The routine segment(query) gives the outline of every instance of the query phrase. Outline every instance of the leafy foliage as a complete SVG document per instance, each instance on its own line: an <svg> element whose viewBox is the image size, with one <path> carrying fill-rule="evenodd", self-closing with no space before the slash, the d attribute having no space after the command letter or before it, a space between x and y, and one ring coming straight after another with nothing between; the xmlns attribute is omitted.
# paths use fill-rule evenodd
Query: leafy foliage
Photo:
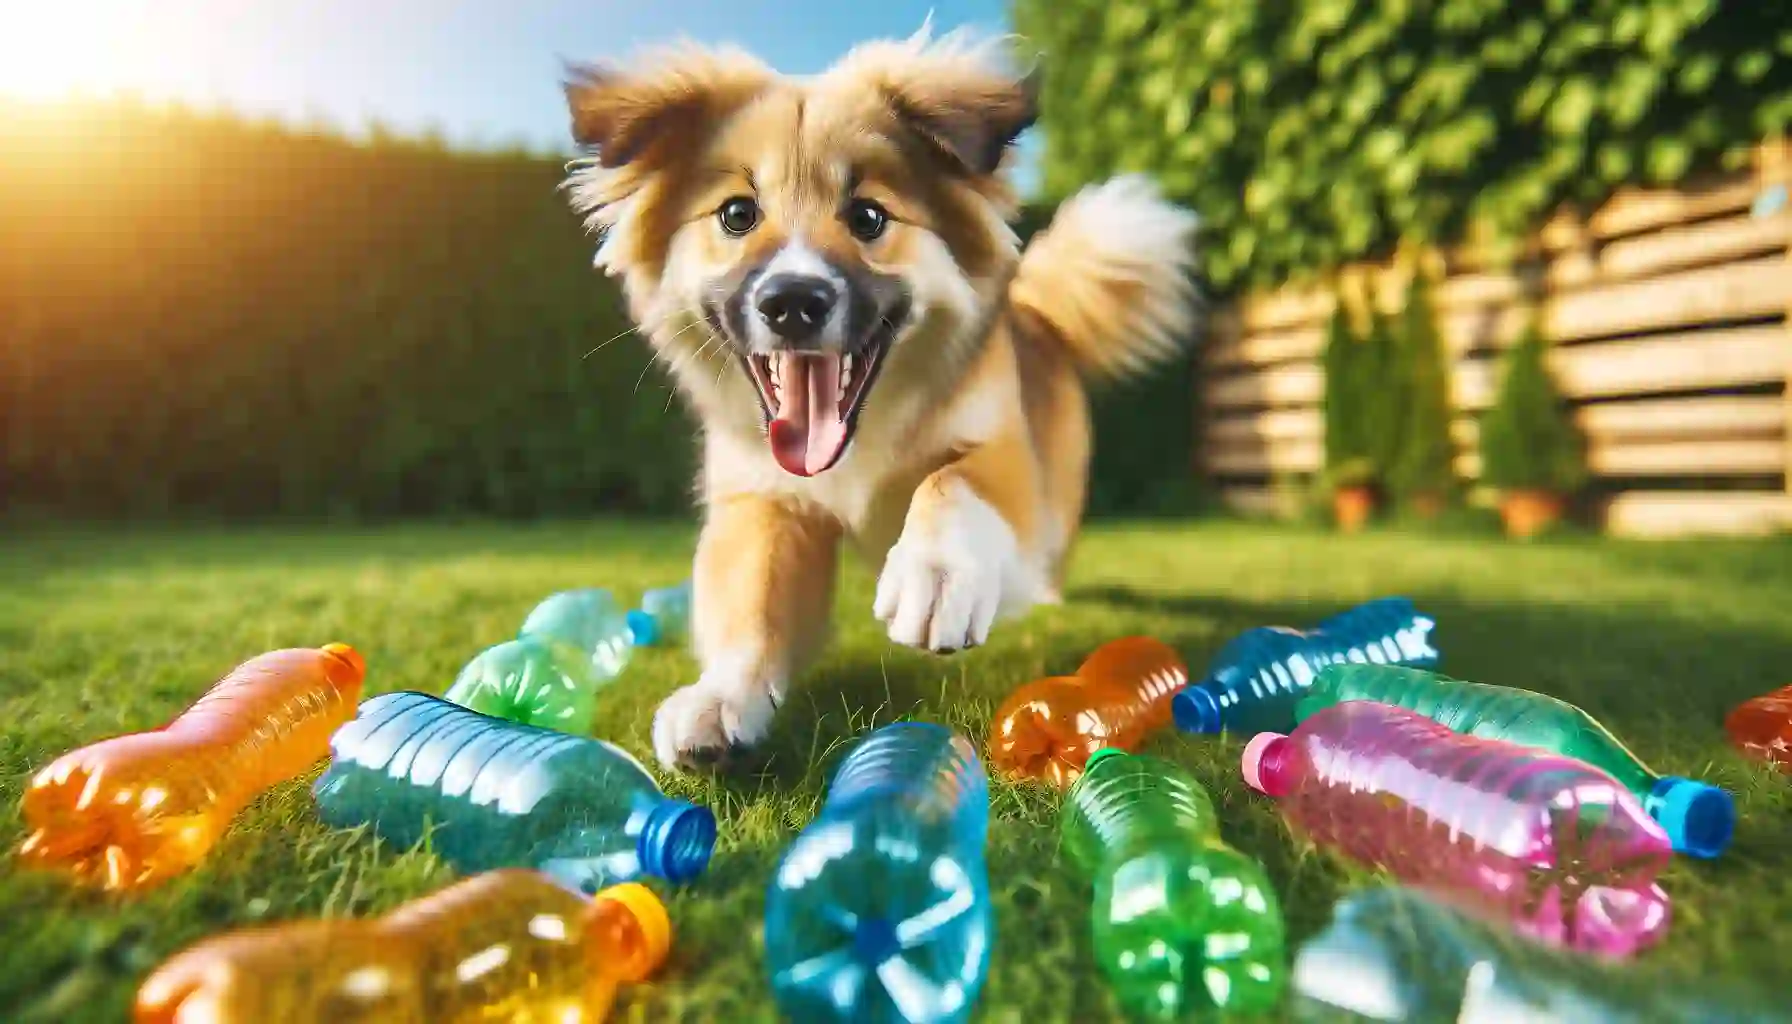
<svg viewBox="0 0 1792 1024"><path fill-rule="evenodd" d="M1369 486L1375 482L1376 475L1372 446L1368 430L1371 423L1365 405L1369 348L1354 332L1344 295L1339 294L1326 326L1322 362L1324 385L1322 404L1325 475L1331 486L1341 488Z"/></svg>
<svg viewBox="0 0 1792 1024"><path fill-rule="evenodd" d="M1397 450L1388 471L1391 487L1404 501L1424 496L1447 498L1455 488L1455 447L1451 431L1453 416L1448 362L1431 295L1432 283L1427 273L1417 269L1409 284L1396 329L1400 352L1399 373L1404 383L1404 410L1397 437Z"/></svg>
<svg viewBox="0 0 1792 1024"><path fill-rule="evenodd" d="M1383 491L1392 490L1392 471L1405 444L1407 415L1410 404L1411 379L1406 370L1403 348L1394 318L1371 302L1367 310L1367 330L1363 342L1366 351L1357 389L1363 412L1365 440L1376 483Z"/></svg>
<svg viewBox="0 0 1792 1024"><path fill-rule="evenodd" d="M1265 284L1387 250L1398 241L1449 242L1482 225L1497 239L1520 237L1563 202L1596 203L1621 183L1673 183L1700 169L1742 159L1753 144L1792 125L1792 27L1781 3L1708 0L1606 0L1515 3L1510 0L1298 0L1288 3L1241 3L1234 0L1014 0L1016 27L1047 59L1042 108L1045 188L1059 197L1088 181L1126 170L1153 171L1171 194L1200 210L1208 226L1207 271L1218 285Z"/></svg>
<svg viewBox="0 0 1792 1024"><path fill-rule="evenodd" d="M1534 319L1514 346L1502 358L1502 377L1494 405L1482 419L1480 433L1484 483L1505 490L1543 490L1565 495L1575 492L1587 479L1583 440L1546 363L1547 343Z"/></svg>

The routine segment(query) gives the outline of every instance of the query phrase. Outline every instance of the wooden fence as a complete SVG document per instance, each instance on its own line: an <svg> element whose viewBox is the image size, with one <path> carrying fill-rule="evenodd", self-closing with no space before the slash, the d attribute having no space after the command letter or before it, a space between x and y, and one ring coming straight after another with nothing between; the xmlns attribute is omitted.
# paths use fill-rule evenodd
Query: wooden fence
<svg viewBox="0 0 1792 1024"><path fill-rule="evenodd" d="M1792 158L1784 145L1763 147L1755 170L1683 190L1623 192L1586 219L1559 218L1539 234L1530 257L1507 269L1455 253L1434 293L1442 332L1452 360L1459 472L1470 481L1479 474L1475 423L1494 397L1499 350L1513 341L1533 303L1552 346L1552 369L1578 411L1605 526L1616 534L1757 533L1792 527L1792 327L1787 318L1792 302ZM1221 315L1205 349L1201 466L1228 505L1254 514L1286 511L1290 484L1302 484L1323 467L1321 341L1333 301L1330 290L1311 289L1256 296ZM1382 309L1396 310L1405 285L1386 268L1365 269Z"/></svg>

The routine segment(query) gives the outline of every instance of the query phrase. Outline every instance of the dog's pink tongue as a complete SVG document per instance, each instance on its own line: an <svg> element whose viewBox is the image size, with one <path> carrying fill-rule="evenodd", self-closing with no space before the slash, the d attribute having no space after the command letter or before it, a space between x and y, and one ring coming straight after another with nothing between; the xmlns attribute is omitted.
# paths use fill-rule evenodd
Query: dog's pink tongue
<svg viewBox="0 0 1792 1024"><path fill-rule="evenodd" d="M777 355L781 403L776 417L770 425L769 438L775 458L786 471L799 476L810 476L828 469L839 457L846 441L846 426L839 412L839 377L842 359L837 355L809 356Z"/></svg>

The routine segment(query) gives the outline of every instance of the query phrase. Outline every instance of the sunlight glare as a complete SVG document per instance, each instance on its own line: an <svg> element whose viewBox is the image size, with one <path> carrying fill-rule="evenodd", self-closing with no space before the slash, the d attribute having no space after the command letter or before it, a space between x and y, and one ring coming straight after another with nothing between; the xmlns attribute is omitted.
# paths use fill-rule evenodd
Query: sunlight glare
<svg viewBox="0 0 1792 1024"><path fill-rule="evenodd" d="M130 89L155 89L171 63L166 27L171 19L153 16L153 3L143 0L55 0L51 2L18 1L0 4L0 97L39 101L102 96Z"/></svg>

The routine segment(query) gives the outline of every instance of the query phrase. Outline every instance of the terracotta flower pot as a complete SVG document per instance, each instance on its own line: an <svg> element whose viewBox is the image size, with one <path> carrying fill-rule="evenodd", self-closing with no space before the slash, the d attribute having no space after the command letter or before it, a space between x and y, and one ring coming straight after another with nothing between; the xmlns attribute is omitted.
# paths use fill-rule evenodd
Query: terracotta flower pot
<svg viewBox="0 0 1792 1024"><path fill-rule="evenodd" d="M1563 517L1564 497L1553 492L1537 490L1515 490L1504 493L1500 501L1500 510L1507 534L1517 538L1531 538L1553 525Z"/></svg>
<svg viewBox="0 0 1792 1024"><path fill-rule="evenodd" d="M1333 507L1335 520L1342 533L1357 533L1367 522L1374 509L1374 492L1367 486L1339 487L1333 493Z"/></svg>

